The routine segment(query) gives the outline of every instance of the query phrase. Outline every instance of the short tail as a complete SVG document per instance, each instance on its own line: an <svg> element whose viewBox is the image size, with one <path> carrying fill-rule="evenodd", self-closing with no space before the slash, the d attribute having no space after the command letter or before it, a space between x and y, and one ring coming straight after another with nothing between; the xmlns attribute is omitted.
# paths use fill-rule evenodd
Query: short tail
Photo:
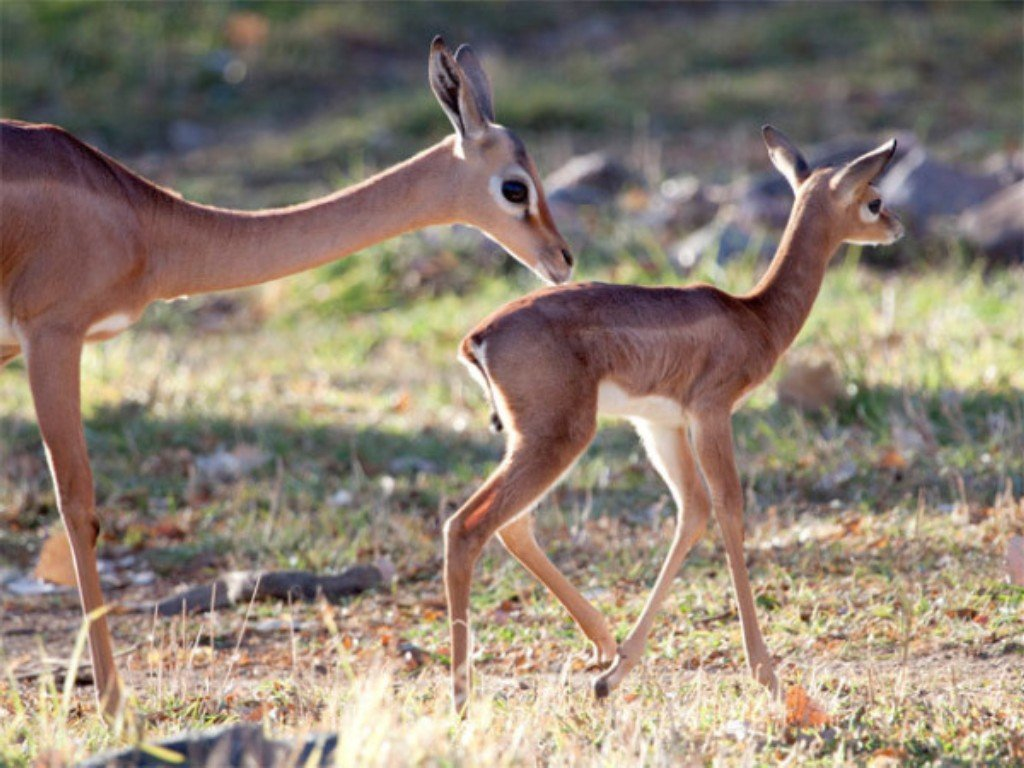
<svg viewBox="0 0 1024 768"><path fill-rule="evenodd" d="M479 372L491 406L490 423L491 430L496 433L501 433L504 429L503 424L498 414L492 383L486 369L474 352L473 347L479 345L480 341L476 336L464 340L460 350L463 360L470 364Z"/></svg>

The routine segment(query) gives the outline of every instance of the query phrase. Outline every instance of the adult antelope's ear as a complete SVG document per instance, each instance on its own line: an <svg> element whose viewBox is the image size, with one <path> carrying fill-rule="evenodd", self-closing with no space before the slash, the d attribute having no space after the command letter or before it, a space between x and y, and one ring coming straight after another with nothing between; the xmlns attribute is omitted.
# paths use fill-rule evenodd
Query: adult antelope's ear
<svg viewBox="0 0 1024 768"><path fill-rule="evenodd" d="M431 89L457 132L463 138L472 138L481 134L487 127L487 122L481 113L477 100L471 92L472 88L467 77L456 60L448 50L441 36L436 36L432 42L428 67L428 73Z"/></svg>
<svg viewBox="0 0 1024 768"><path fill-rule="evenodd" d="M879 147L851 161L832 177L830 184L832 189L841 196L846 197L851 196L864 186L874 181L890 162L895 153L897 145L897 140L893 139Z"/></svg>
<svg viewBox="0 0 1024 768"><path fill-rule="evenodd" d="M495 118L491 82L471 47L467 44L462 44L456 52L455 59L465 77L465 83L468 87L468 92L473 98L482 117L489 122L494 122Z"/></svg>
<svg viewBox="0 0 1024 768"><path fill-rule="evenodd" d="M764 125L762 129L763 138L768 150L771 161L776 168L787 180L795 193L804 180L810 175L810 167L800 152L786 136L770 125Z"/></svg>

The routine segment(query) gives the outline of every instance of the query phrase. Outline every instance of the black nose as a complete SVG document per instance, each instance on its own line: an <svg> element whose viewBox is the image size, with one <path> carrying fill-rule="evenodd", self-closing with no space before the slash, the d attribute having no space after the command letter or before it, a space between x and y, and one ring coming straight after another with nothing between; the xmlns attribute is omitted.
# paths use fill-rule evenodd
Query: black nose
<svg viewBox="0 0 1024 768"><path fill-rule="evenodd" d="M565 262L570 268L574 265L574 260L572 254L566 249L562 249L562 255Z"/></svg>

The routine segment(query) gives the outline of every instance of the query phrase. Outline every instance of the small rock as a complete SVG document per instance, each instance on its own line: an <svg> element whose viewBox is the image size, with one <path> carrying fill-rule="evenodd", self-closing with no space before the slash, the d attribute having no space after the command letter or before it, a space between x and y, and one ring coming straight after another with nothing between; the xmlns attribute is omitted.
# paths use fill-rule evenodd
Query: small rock
<svg viewBox="0 0 1024 768"><path fill-rule="evenodd" d="M252 445L240 444L229 452L220 446L213 454L197 457L195 461L196 471L201 478L214 482L225 483L235 482L267 462L270 458L269 454Z"/></svg>
<svg viewBox="0 0 1024 768"><path fill-rule="evenodd" d="M776 243L765 233L758 232L736 221L724 218L721 214L714 221L673 245L669 249L670 260L681 270L685 272L697 266L703 258L713 257L718 265L723 265L740 256L755 251L759 258L770 258L774 253Z"/></svg>
<svg viewBox="0 0 1024 768"><path fill-rule="evenodd" d="M894 414L891 418L891 431L893 442L900 453L911 456L933 448L934 440L929 436L922 435L920 430L906 424L899 416Z"/></svg>
<svg viewBox="0 0 1024 768"><path fill-rule="evenodd" d="M328 502L328 506L335 508L347 507L350 506L354 499L354 495L349 491L345 489L340 489L329 497Z"/></svg>
<svg viewBox="0 0 1024 768"><path fill-rule="evenodd" d="M998 152L990 156L981 164L980 169L983 173L994 176L1004 185L1009 185L1024 179L1024 150L1019 149L1012 151L1006 151Z"/></svg>
<svg viewBox="0 0 1024 768"><path fill-rule="evenodd" d="M738 742L746 741L752 735L752 730L748 722L740 720L729 720L723 725L721 730L722 734L729 737Z"/></svg>
<svg viewBox="0 0 1024 768"><path fill-rule="evenodd" d="M260 766L266 768L281 768L299 765L311 768L334 765L337 761L338 737L334 734L315 734L288 741L268 739L259 724L237 724L200 731L186 733L146 744L159 748L135 747L97 755L79 764L80 768L157 768L161 766L186 765L198 768L212 768L216 766ZM162 758L161 753L166 754L169 759Z"/></svg>
<svg viewBox="0 0 1024 768"><path fill-rule="evenodd" d="M186 612L208 611L251 600L279 599L313 601L321 596L332 603L376 587L383 582L382 572L374 565L355 565L338 574L321 575L306 571L279 571L275 572L241 571L229 573L216 582L187 589L157 603L154 607L158 615L171 616Z"/></svg>
<svg viewBox="0 0 1024 768"><path fill-rule="evenodd" d="M983 202L964 211L957 221L956 230L964 239L979 249L990 259L1006 263L1024 263L1024 181L1020 181L1000 191Z"/></svg>
<svg viewBox="0 0 1024 768"><path fill-rule="evenodd" d="M847 460L842 462L833 472L827 474L818 481L815 486L816 490L824 492L831 492L854 478L857 472L857 465L851 460Z"/></svg>
<svg viewBox="0 0 1024 768"><path fill-rule="evenodd" d="M397 648L398 654L403 661L407 671L413 671L421 667L430 660L430 655L427 651L412 643L406 642L401 642Z"/></svg>
<svg viewBox="0 0 1024 768"><path fill-rule="evenodd" d="M927 230L931 217L957 214L981 202L999 190L999 181L994 177L973 173L936 160L921 146L913 148L902 160L894 161L887 174L879 181L878 186L886 205L921 230Z"/></svg>
<svg viewBox="0 0 1024 768"><path fill-rule="evenodd" d="M46 581L34 578L27 575L23 575L5 582L4 586L6 590L18 596L27 597L59 593L70 591L69 587L60 587Z"/></svg>
<svg viewBox="0 0 1024 768"><path fill-rule="evenodd" d="M272 634L280 632L300 632L315 631L319 629L321 624L315 621L297 621L285 619L263 619L251 624L249 628L254 632L258 634Z"/></svg>
<svg viewBox="0 0 1024 768"><path fill-rule="evenodd" d="M139 586L147 586L156 582L155 572L147 570L130 574L129 580L132 585Z"/></svg>
<svg viewBox="0 0 1024 768"><path fill-rule="evenodd" d="M546 178L544 184L548 199L553 202L580 205L594 205L608 202L626 186L633 179L633 175L620 163L600 151L573 158Z"/></svg>
<svg viewBox="0 0 1024 768"><path fill-rule="evenodd" d="M719 207L718 203L711 199L705 186L694 176L683 176L669 179L662 183L657 193L652 195L647 208L641 216L641 222L651 228L677 233L690 232L709 223L714 217Z"/></svg>
<svg viewBox="0 0 1024 768"><path fill-rule="evenodd" d="M389 464L389 471L394 474L398 475L405 474L420 474L435 475L439 473L439 468L437 464L430 460L415 456L403 456L392 460Z"/></svg>
<svg viewBox="0 0 1024 768"><path fill-rule="evenodd" d="M397 569L393 562L385 555L374 560L373 565L380 573L382 583L386 585L390 585L397 575Z"/></svg>

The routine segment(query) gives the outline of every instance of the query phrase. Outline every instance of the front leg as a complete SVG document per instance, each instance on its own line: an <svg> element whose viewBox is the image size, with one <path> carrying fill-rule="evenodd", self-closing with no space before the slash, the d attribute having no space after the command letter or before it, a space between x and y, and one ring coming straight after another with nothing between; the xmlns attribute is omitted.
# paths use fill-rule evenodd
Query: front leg
<svg viewBox="0 0 1024 768"><path fill-rule="evenodd" d="M641 658L657 612L668 593L672 583L687 555L705 531L710 514L710 505L704 485L696 466L693 454L685 428L669 427L640 423L637 427L653 464L670 489L677 508L677 519L674 537L654 587L641 614L629 635L620 646L615 662L609 670L594 681L594 693L599 698L604 698L619 685Z"/></svg>
<svg viewBox="0 0 1024 768"><path fill-rule="evenodd" d="M744 556L744 530L741 486L734 458L730 413L704 416L694 424L694 446L700 469L710 490L713 510L721 529L741 621L746 656L754 678L769 689L774 697L779 697L779 686L774 670L774 663L765 643L758 622Z"/></svg>
<svg viewBox="0 0 1024 768"><path fill-rule="evenodd" d="M83 343L79 336L62 332L33 333L25 347L30 385L40 430L56 492L59 511L69 540L82 608L88 625L88 637L97 697L104 716L115 720L123 706L123 689L115 666L111 636L108 627L96 561L96 542L99 526L95 510L93 480L81 419L80 402L80 359Z"/></svg>

